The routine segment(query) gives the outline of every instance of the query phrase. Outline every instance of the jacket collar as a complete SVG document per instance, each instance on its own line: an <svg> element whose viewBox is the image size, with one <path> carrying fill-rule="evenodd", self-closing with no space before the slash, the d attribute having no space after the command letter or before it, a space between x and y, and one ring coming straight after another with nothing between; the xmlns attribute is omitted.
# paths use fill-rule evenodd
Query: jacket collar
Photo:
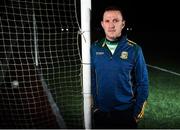
<svg viewBox="0 0 180 130"><path fill-rule="evenodd" d="M126 43L127 39L127 36L125 35L120 37L116 40L118 40L118 44L121 44ZM101 38L103 39L99 40L98 45L101 47L106 47L106 42L104 42L108 39L104 38Z"/></svg>

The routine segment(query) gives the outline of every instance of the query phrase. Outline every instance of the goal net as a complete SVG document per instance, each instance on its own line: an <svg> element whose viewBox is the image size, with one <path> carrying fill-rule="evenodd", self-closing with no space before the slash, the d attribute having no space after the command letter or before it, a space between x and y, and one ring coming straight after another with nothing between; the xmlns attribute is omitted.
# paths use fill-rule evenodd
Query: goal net
<svg viewBox="0 0 180 130"><path fill-rule="evenodd" d="M0 128L84 128L83 119L83 107L82 84L82 72L80 51L79 46L78 33L79 27L77 15L80 2L75 0L1 0L0 9Z"/></svg>

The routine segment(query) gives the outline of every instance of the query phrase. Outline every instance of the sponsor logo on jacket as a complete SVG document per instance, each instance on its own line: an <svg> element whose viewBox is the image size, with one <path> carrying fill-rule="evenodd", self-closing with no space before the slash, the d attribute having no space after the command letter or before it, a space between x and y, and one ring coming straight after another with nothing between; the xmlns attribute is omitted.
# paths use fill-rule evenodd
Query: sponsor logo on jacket
<svg viewBox="0 0 180 130"><path fill-rule="evenodd" d="M104 52L96 52L96 55L104 55Z"/></svg>

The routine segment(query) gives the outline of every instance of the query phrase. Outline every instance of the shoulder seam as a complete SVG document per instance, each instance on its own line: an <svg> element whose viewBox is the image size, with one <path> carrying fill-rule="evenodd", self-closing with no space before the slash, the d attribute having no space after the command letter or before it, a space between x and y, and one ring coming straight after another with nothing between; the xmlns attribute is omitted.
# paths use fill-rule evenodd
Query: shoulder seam
<svg viewBox="0 0 180 130"><path fill-rule="evenodd" d="M129 45L134 46L132 45L136 45L136 43L134 41L127 39Z"/></svg>

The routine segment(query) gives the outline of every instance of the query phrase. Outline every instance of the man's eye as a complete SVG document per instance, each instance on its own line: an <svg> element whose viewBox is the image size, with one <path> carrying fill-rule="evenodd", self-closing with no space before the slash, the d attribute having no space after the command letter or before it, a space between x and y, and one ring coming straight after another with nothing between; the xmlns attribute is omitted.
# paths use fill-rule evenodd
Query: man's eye
<svg viewBox="0 0 180 130"><path fill-rule="evenodd" d="M113 20L114 23L116 23L120 20L114 19L116 20Z"/></svg>

